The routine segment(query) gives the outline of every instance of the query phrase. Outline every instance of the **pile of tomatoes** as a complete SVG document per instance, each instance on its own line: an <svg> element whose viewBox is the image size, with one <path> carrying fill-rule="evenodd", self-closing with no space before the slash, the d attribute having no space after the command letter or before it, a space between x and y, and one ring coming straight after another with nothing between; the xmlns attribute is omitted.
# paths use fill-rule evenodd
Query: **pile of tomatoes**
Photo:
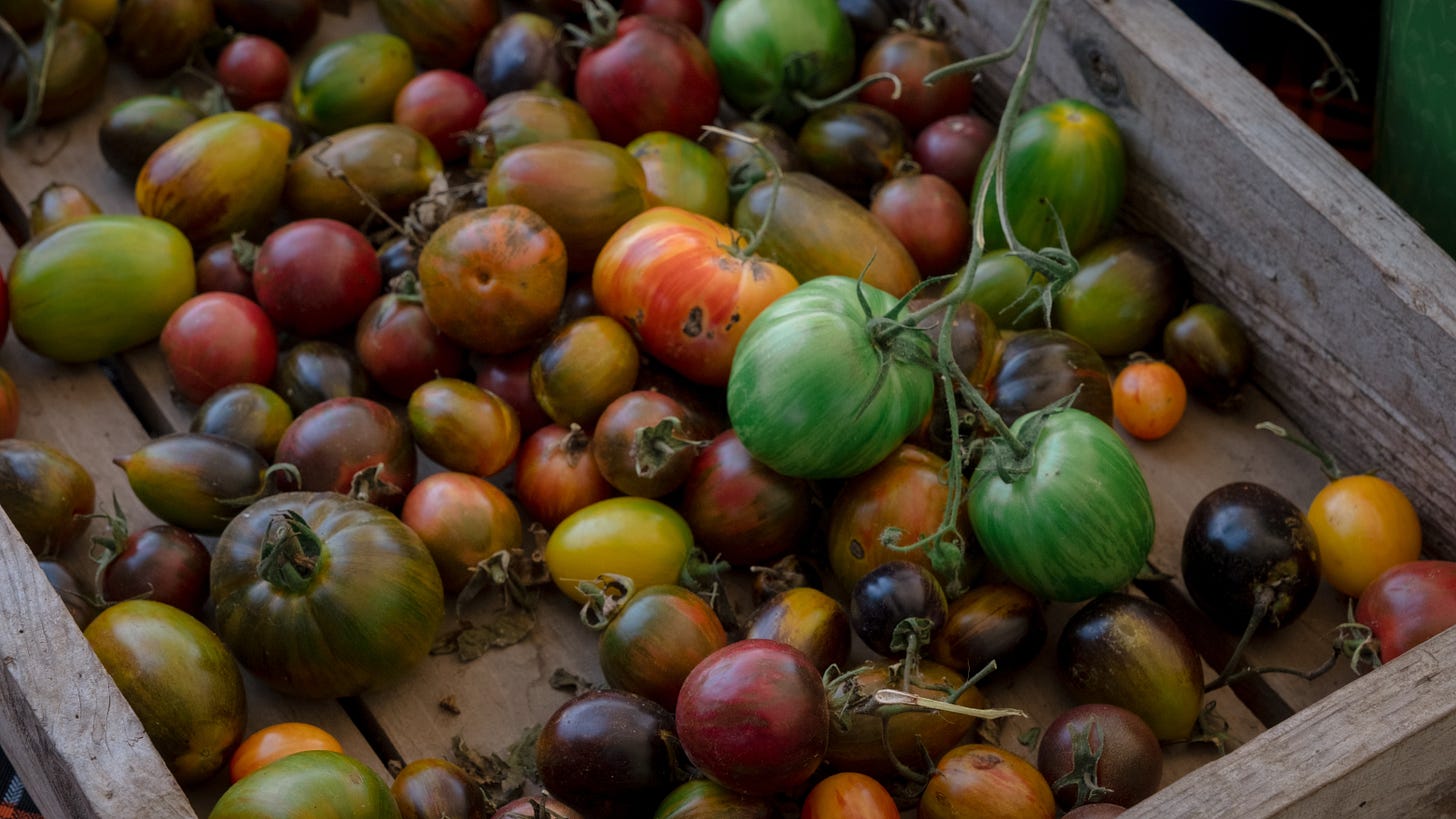
<svg viewBox="0 0 1456 819"><path fill-rule="evenodd" d="M395 685L437 640L449 597L473 592L484 577L530 582L533 522L548 531L538 557L559 591L596 612L605 689L574 696L541 729L536 768L550 798L503 805L495 816L780 816L893 816L913 804L921 817L1104 815L1157 789L1163 742L1188 740L1203 706L1202 664L1177 623L1159 606L1122 591L1144 569L1154 530L1150 491L1113 421L1138 439L1171 433L1190 394L1216 405L1237 397L1252 354L1237 321L1215 304L1190 304L1182 261L1158 238L1113 231L1126 182L1122 140L1111 118L1087 102L1059 99L993 125L972 112L972 74L946 36L883 0L584 0L504 14L494 0L378 0L383 30L328 42L295 70L288 54L313 38L320 12L312 1L135 0L20 27L86 46L47 87L42 123L74 112L98 83L77 82L113 22L114 52L148 77L179 70L200 50L217 82L207 107L179 96L139 96L109 111L97 139L108 164L134 184L138 215L105 215L77 188L53 186L32 207L34 235L10 266L7 316L23 344L58 361L89 362L156 340L179 397L197 407L191 427L116 458L137 498L164 523L135 533L113 516L89 600L74 613L175 775L189 785L230 769L234 783L212 816L287 816L319 797L351 816L486 816L484 795L449 761L418 760L389 785L308 726L277 726L245 741L240 666L289 696L335 699ZM1232 634L1288 623L1324 577L1360 601L1361 648L1387 659L1453 619L1449 566L1420 562L1415 511L1390 483L1335 483L1306 515L1271 489L1242 483L1209 495L1188 524L1182 573L1193 600ZM977 672L1008 673L1044 648L1044 601L1088 602L1057 638L1058 661L1077 706L1045 729L1037 765L968 737L987 711ZM95 505L92 480L65 454L35 442L0 441L4 509L42 558L77 539ZM756 611L739 621L719 583L741 584L753 568ZM164 679L146 659L186 645L198 662ZM214 19L232 26L232 40L208 42ZM166 49L152 48L161 19L172 23Z"/></svg>

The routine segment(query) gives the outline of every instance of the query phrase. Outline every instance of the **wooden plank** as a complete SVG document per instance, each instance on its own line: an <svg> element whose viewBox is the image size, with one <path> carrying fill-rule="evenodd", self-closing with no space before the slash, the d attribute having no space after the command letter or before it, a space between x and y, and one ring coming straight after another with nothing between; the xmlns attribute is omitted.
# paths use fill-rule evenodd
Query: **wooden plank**
<svg viewBox="0 0 1456 819"><path fill-rule="evenodd" d="M1135 222L1170 240L1187 258L1202 294L1234 311L1255 339L1257 380L1302 427L1354 469L1379 467L1412 495L1426 524L1427 546L1435 555L1456 556L1456 285L1456 265L1399 208L1283 106L1168 0L1065 0L1054 4L1031 93L1038 102L1070 95L1099 102L1122 128L1129 156L1127 211ZM939 4L968 53L984 53L1011 41L1026 4L985 0L940 0ZM991 98L1007 86L1012 66L1005 63L987 70L983 91Z"/></svg>
<svg viewBox="0 0 1456 819"><path fill-rule="evenodd" d="M1456 815L1456 781L1450 777L1450 748L1456 740L1456 628L1448 630L1256 738L1239 752L1207 765L1198 775L1176 783L1128 811L1125 817L1321 817L1338 816L1403 817Z"/></svg>

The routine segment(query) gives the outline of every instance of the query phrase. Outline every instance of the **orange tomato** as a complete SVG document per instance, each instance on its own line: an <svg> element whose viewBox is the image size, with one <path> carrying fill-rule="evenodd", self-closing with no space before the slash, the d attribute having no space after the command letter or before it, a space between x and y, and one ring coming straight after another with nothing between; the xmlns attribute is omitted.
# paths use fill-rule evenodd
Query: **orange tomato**
<svg viewBox="0 0 1456 819"><path fill-rule="evenodd" d="M1128 433L1141 440L1156 440L1170 433L1182 418L1187 403L1187 391L1179 372L1165 362L1146 360L1135 360L1118 374L1112 386L1113 412L1116 419Z"/></svg>
<svg viewBox="0 0 1456 819"><path fill-rule="evenodd" d="M268 726L253 733L240 744L231 757L229 769L230 782L236 782L248 775L281 758L304 751L325 750L343 753L342 746L332 734L314 725L296 722L286 722Z"/></svg>
<svg viewBox="0 0 1456 819"><path fill-rule="evenodd" d="M875 779L864 774L852 772L842 772L830 776L820 782L810 791L803 804L801 819L898 819L900 812L888 790Z"/></svg>
<svg viewBox="0 0 1456 819"><path fill-rule="evenodd" d="M1351 475L1335 480L1324 487L1311 502L1307 516L1318 540L1320 570L1325 579L1341 593L1358 598L1374 579L1393 566L1418 559L1422 541L1420 523L1415 509L1407 497L1390 482L1371 475Z"/></svg>

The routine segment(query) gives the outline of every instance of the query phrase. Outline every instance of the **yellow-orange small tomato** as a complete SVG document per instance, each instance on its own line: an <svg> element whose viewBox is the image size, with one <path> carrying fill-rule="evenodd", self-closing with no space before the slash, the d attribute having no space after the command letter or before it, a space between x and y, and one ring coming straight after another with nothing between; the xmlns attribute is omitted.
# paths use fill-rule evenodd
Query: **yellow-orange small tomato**
<svg viewBox="0 0 1456 819"><path fill-rule="evenodd" d="M1372 475L1350 475L1331 482L1320 491L1311 503L1307 516L1318 540L1321 573L1334 588L1346 595L1358 598L1371 582L1390 567L1418 559L1422 541L1420 523L1415 509L1407 497L1394 484Z"/></svg>
<svg viewBox="0 0 1456 819"><path fill-rule="evenodd" d="M1174 368L1164 362L1147 360L1135 360L1119 373L1113 384L1113 410L1115 418L1128 433L1141 440L1156 440L1168 434L1180 421L1186 408L1187 392L1182 378Z"/></svg>
<svg viewBox="0 0 1456 819"><path fill-rule="evenodd" d="M830 776L819 782L808 794L803 804L801 819L898 819L900 812L888 790L875 779L865 774L853 772L841 772Z"/></svg>
<svg viewBox="0 0 1456 819"><path fill-rule="evenodd" d="M295 722L286 722L268 726L253 733L244 740L231 756L229 770L230 782L235 782L272 762L295 753L316 750L327 750L343 753L342 745L333 735L321 728L307 723Z"/></svg>

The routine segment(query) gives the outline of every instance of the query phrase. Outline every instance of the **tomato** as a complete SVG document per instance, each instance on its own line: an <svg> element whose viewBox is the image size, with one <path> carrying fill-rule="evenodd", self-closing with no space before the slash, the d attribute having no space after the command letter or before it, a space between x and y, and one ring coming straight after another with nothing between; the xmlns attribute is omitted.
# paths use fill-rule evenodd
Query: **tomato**
<svg viewBox="0 0 1456 819"><path fill-rule="evenodd" d="M163 77L182 68L216 24L210 0L129 0L118 11L114 34L119 52L143 77Z"/></svg>
<svg viewBox="0 0 1456 819"><path fill-rule="evenodd" d="M1433 636L1456 624L1456 563L1434 560L1419 560L1391 567L1369 584L1361 595L1356 610L1356 620L1370 628L1373 638L1377 641L1381 662L1388 662Z"/></svg>
<svg viewBox="0 0 1456 819"><path fill-rule="evenodd" d="M38 564L65 606L78 628L84 630L96 614L89 597L84 593L75 579L66 568L59 563L51 560L39 560Z"/></svg>
<svg viewBox="0 0 1456 819"><path fill-rule="evenodd" d="M9 320L17 337L32 351L63 362L90 362L158 338L172 312L195 293L195 274L191 247L182 233L165 222L143 216L102 216L82 218L28 241L15 256L8 275Z"/></svg>
<svg viewBox="0 0 1456 819"><path fill-rule="evenodd" d="M375 214L355 190L361 190L372 198L374 205L390 214L403 215L413 202L427 194L430 186L443 172L443 161L429 139L411 128L391 122L376 122L350 128L313 143L299 153L289 165L283 193L284 206L294 219L327 218L361 226ZM340 172L349 179L347 183L339 176Z"/></svg>
<svg viewBox="0 0 1456 819"><path fill-rule="evenodd" d="M1113 422L1111 376L1105 362L1099 354L1083 341L1060 330L1036 329L1018 333L1004 343L1000 352L1000 365L988 386L986 398L1008 424L1025 414L1048 406L1058 400L1077 393L1073 407L1095 416L1110 427Z"/></svg>
<svg viewBox="0 0 1456 819"><path fill-rule="evenodd" d="M1148 348L1158 340L1159 333L1183 302L1188 278L1178 252L1161 239L1149 235L1131 234L1111 238L1095 245L1078 258L1080 268L1055 298L1053 316L1055 326L1083 340L1104 356L1123 356Z"/></svg>
<svg viewBox="0 0 1456 819"><path fill-rule="evenodd" d="M1419 559L1422 540L1420 521L1412 503L1394 484L1373 475L1351 475L1335 480L1323 488L1310 503L1306 517L1317 538L1320 574L1342 594L1360 598L1368 585L1391 567Z"/></svg>
<svg viewBox="0 0 1456 819"><path fill-rule="evenodd" d="M956 530L925 546L911 550L896 548L885 542L895 529L899 531L897 543L906 547L940 530L951 495L945 482L946 460L926 450L908 444L897 447L875 466L843 484L829 511L828 556L832 570L846 589L853 589L867 573L891 561L906 561L938 571L943 580L959 591L971 583L979 567L966 557L966 540L970 533L969 521L963 516L956 517Z"/></svg>
<svg viewBox="0 0 1456 819"><path fill-rule="evenodd" d="M300 413L329 399L344 397L362 397L369 389L368 376L358 359L348 350L335 342L312 340L296 344L282 355L277 370L275 388L294 413Z"/></svg>
<svg viewBox="0 0 1456 819"><path fill-rule="evenodd" d="M209 815L209 819L253 819L257 817L302 817L312 815L325 815L339 819L400 819L400 814L388 786L378 774L356 759L331 750L309 750L287 756L232 785L219 799Z"/></svg>
<svg viewBox="0 0 1456 819"><path fill-rule="evenodd" d="M486 97L470 77L453 70L435 69L413 77L400 91L394 102L393 121L406 126L427 137L445 162L463 159L469 151L464 137L477 123L487 103Z"/></svg>
<svg viewBox="0 0 1456 819"><path fill-rule="evenodd" d="M211 577L217 632L237 654L240 664L273 687L290 695L315 698L348 696L380 688L403 674L427 654L443 615L443 593L439 574L427 549L416 534L386 510L332 493L286 493L263 499L242 512L223 532L214 550Z"/></svg>
<svg viewBox="0 0 1456 819"><path fill-rule="evenodd" d="M1025 262L1003 250L987 252L974 271L968 298L983 308L1003 330L1029 330L1048 326L1040 300L1047 283L1045 276L1038 272L1033 272ZM948 289L956 287L959 278L946 285Z"/></svg>
<svg viewBox="0 0 1456 819"><path fill-rule="evenodd" d="M1065 98L1023 112L1012 132L1007 154L1005 189L1009 220L1018 240L1031 250L1059 246L1057 226L1051 215L1053 207L1062 225L1072 254L1080 253L1102 237L1112 225L1122 201L1126 173L1122 138L1114 121L1093 104ZM1008 246L992 187L987 193L985 231L988 250ZM987 171L988 160L983 163L977 184Z"/></svg>
<svg viewBox="0 0 1456 819"><path fill-rule="evenodd" d="M833 0L805 0L790 5L768 0L724 0L715 11L708 35L708 48L719 74L723 96L737 110L751 116L787 125L803 117L804 109L797 98L798 92L811 97L824 97L843 89L853 79L855 68L854 40L847 19Z"/></svg>
<svg viewBox="0 0 1456 819"><path fill-rule="evenodd" d="M979 168L995 137L997 127L979 114L964 112L944 117L930 124L919 133L912 147L912 155L924 173L936 175L948 181L964 198L969 199L974 195L975 178Z"/></svg>
<svg viewBox="0 0 1456 819"><path fill-rule="evenodd" d="M962 60L963 56L956 47L928 26L919 30L894 29L881 36L863 57L859 71L861 79L880 73L892 73L901 80L899 91L889 83L879 82L860 90L859 99L889 112L912 134L945 117L964 114L970 109L973 96L973 78L968 72L946 76L933 85L926 85L923 80L931 72Z"/></svg>
<svg viewBox="0 0 1456 819"><path fill-rule="evenodd" d="M1158 739L1142 719L1126 709L1106 704L1085 704L1063 711L1049 724L1041 735L1037 758L1037 767L1049 783L1072 780L1054 790L1058 805L1066 810L1086 802L1104 802L1130 807L1153 794L1161 785L1163 754Z"/></svg>
<svg viewBox="0 0 1456 819"><path fill-rule="evenodd" d="M702 30L704 19L704 9L702 4L693 0L624 0L622 7L623 13L627 15L646 14L673 20L683 25L691 31L698 32Z"/></svg>
<svg viewBox="0 0 1456 819"><path fill-rule="evenodd" d="M202 251L197 258L195 264L197 291L201 293L217 291L234 293L256 301L251 279L251 266L244 267L240 257L240 251L251 254L254 248L229 239L214 243Z"/></svg>
<svg viewBox="0 0 1456 819"><path fill-rule="evenodd" d="M176 608L157 602L139 599L122 602L103 611L85 628L85 638L139 719L151 742L180 785L194 785L209 779L227 763L232 752L242 738L247 716L242 676L227 647L198 620Z"/></svg>
<svg viewBox="0 0 1456 819"><path fill-rule="evenodd" d="M544 551L544 560L558 588L576 603L586 603L586 598L577 587L580 582L595 582L601 574L614 574L630 578L638 588L675 583L693 548L693 536L685 521L668 506L651 499L620 497L594 503L568 516L551 534Z"/></svg>
<svg viewBox="0 0 1456 819"><path fill-rule="evenodd" d="M319 25L321 0L213 0L221 22L230 24L237 30L267 37L277 42L291 52L313 37Z"/></svg>
<svg viewBox="0 0 1456 819"><path fill-rule="evenodd" d="M849 658L851 631L848 613L837 600L814 588L800 587L780 592L757 609L744 629L744 639L768 639L789 645L801 651L811 663L822 672L833 666L846 667Z"/></svg>
<svg viewBox="0 0 1456 819"><path fill-rule="evenodd" d="M643 134L654 131L666 131L690 138L699 136L702 126L713 122L718 113L719 83L716 69L707 48L691 29L676 21L651 15L634 15L619 19L589 16L592 26L576 68L574 94L596 123L603 139L623 145Z"/></svg>
<svg viewBox="0 0 1456 819"><path fill-rule="evenodd" d="M407 409L411 433L422 452L446 468L484 478L495 474L506 468L515 457L520 440L520 428L514 409L502 399L470 382L449 378L437 378L423 384L411 395Z"/></svg>
<svg viewBox="0 0 1456 819"><path fill-rule="evenodd" d="M733 791L707 779L693 779L680 785L667 795L658 806L651 819L709 819L719 817L726 819L780 819L783 815L770 797L751 796Z"/></svg>
<svg viewBox="0 0 1456 819"><path fill-rule="evenodd" d="M1163 437L1172 431L1181 419L1186 407L1187 391L1177 370L1164 362L1148 360L1134 360L1117 375L1112 386L1112 403L1115 419L1134 437L1145 440L1155 440Z"/></svg>
<svg viewBox="0 0 1456 819"><path fill-rule="evenodd" d="M439 757L414 760L396 775L390 790L400 810L401 819L438 819L442 817L457 817L461 819L485 819L487 806L483 791L469 775L457 765Z"/></svg>
<svg viewBox="0 0 1456 819"><path fill-rule="evenodd" d="M1229 402L1237 396L1251 365L1253 350L1245 332L1237 320L1224 308L1208 303L1196 303L1168 322L1163 332L1163 353L1167 362L1179 372L1190 391L1217 405Z"/></svg>
<svg viewBox="0 0 1456 819"><path fill-rule="evenodd" d="M290 91L290 99L301 121L312 130L326 136L368 123L389 122L397 94L415 74L413 55L409 44L398 36L381 32L362 32L329 42L311 58L295 76Z"/></svg>
<svg viewBox="0 0 1456 819"><path fill-rule="evenodd" d="M661 497L679 488L687 476L699 448L706 444L705 437L710 432L686 411L683 405L669 396L650 390L636 390L620 396L605 408L598 420L592 438L592 454L603 477L616 489L628 495L654 498Z"/></svg>
<svg viewBox="0 0 1456 819"><path fill-rule="evenodd" d="M403 38L420 64L428 68L460 69L469 64L477 46L499 19L499 5L497 0L381 0L377 3L380 18L387 29Z"/></svg>
<svg viewBox="0 0 1456 819"><path fill-rule="evenodd" d="M519 147L530 144L568 139L596 140L599 135L598 128L584 108L576 101L566 97L557 88L531 89L508 92L491 100L484 111L473 134L469 163L472 171L488 172L499 158Z"/></svg>
<svg viewBox="0 0 1456 819"><path fill-rule="evenodd" d="M906 248L923 276L929 278L953 273L965 264L970 244L970 216L964 199L951 183L935 175L919 173L887 179L873 194L869 210L885 223Z"/></svg>
<svg viewBox="0 0 1456 819"><path fill-rule="evenodd" d="M863 774L847 771L832 775L820 781L805 798L800 819L898 819L900 811L889 791L876 780Z"/></svg>
<svg viewBox="0 0 1456 819"><path fill-rule="evenodd" d="M504 399L516 412L523 437L527 436L551 423L551 419L539 405L532 390L530 373L537 354L537 349L529 348L521 352L504 356L493 356L475 360L476 385Z"/></svg>
<svg viewBox="0 0 1456 819"><path fill-rule="evenodd" d="M495 100L508 93L546 86L562 92L569 88L570 69L559 48L562 35L557 23L545 16L528 12L517 12L507 16L492 28L476 52L472 75L475 83L489 99Z"/></svg>
<svg viewBox="0 0 1456 819"><path fill-rule="evenodd" d="M0 439L14 438L17 432L21 413L19 392L12 377L7 370L0 368ZM3 302L3 296L0 296L0 302ZM2 293L4 287L0 287Z"/></svg>
<svg viewBox="0 0 1456 819"><path fill-rule="evenodd" d="M289 90L291 67L287 53L278 43L264 37L242 35L231 40L220 52L214 64L214 71L234 110L246 110L260 103L281 100Z"/></svg>
<svg viewBox="0 0 1456 819"><path fill-rule="evenodd" d="M447 593L457 593L469 583L477 566L496 553L519 548L522 541L522 523L514 505L503 491L479 477L459 473L443 472L428 476L411 490L400 513L402 522L416 532L431 554Z"/></svg>
<svg viewBox="0 0 1456 819"><path fill-rule="evenodd" d="M784 174L806 170L806 165L799 153L797 143L784 127L772 123L748 119L732 122L728 129L737 135L757 141L753 143L710 132L704 135L702 140L724 166L728 174L730 202L736 203L744 193L760 182L770 178L780 171ZM772 160L760 153L760 147Z"/></svg>
<svg viewBox="0 0 1456 819"><path fill-rule="evenodd" d="M125 518L118 515L109 516L112 530L109 537L93 538L93 545L100 547L100 554L94 548L92 554L98 565L98 593L101 600L113 603L135 598L145 598L175 607L195 617L200 617L207 597L211 557L207 549L196 536L178 527L165 524L150 526L134 532L128 531Z"/></svg>
<svg viewBox="0 0 1456 819"><path fill-rule="evenodd" d="M596 502L614 496L616 491L601 474L591 453L590 439L577 425L570 429L552 424L541 428L529 436L520 448L516 463L516 496L526 513L548 528L553 528L571 514Z"/></svg>
<svg viewBox="0 0 1456 819"><path fill-rule="evenodd" d="M100 206L88 195L78 187L64 183L52 182L42 189L30 205L28 210L30 233L32 237L42 233L49 229L77 219L102 213Z"/></svg>
<svg viewBox="0 0 1456 819"><path fill-rule="evenodd" d="M914 358L929 355L929 339L917 329L880 334L870 331L870 319L858 299L864 298L875 315L884 315L895 303L894 296L849 278L830 276L808 282L774 302L752 323L738 347L729 378L727 400L733 426L747 450L772 469L786 475L809 478L847 477L863 472L891 453L929 412L934 385L931 371Z"/></svg>
<svg viewBox="0 0 1456 819"><path fill-rule="evenodd" d="M242 383L266 384L271 382L276 368L278 351L276 334L268 316L256 302L232 293L204 293L185 301L169 318L161 334L160 347L165 365L179 393L189 402L199 404L224 387Z"/></svg>
<svg viewBox="0 0 1456 819"><path fill-rule="evenodd" d="M322 337L354 325L380 292L382 284L377 257L367 238L357 229L337 220L317 218L293 222L272 232L259 249L253 272L253 282L258 302L279 329L308 338Z"/></svg>
<svg viewBox="0 0 1456 819"><path fill-rule="evenodd" d="M1024 665L1037 656L1047 639L1047 626L1041 603L1027 591L1010 583L988 583L976 587L951 602L944 626L935 632L930 648L930 655L941 665L977 672L992 661L998 662L998 670L1010 670Z"/></svg>
<svg viewBox="0 0 1456 819"><path fill-rule="evenodd" d="M675 755L672 714L656 703L638 695L616 691L592 691L579 695L562 705L543 726L536 747L536 762L542 786L558 799L596 819L638 819L650 812L672 787Z"/></svg>
<svg viewBox="0 0 1456 819"><path fill-rule="evenodd" d="M134 493L151 512L164 521L191 531L206 534L218 534L250 498L259 497L265 488L265 474L270 466L255 449L234 440L206 434L188 432L171 434L148 441L129 454L115 459L114 463L123 470Z"/></svg>
<svg viewBox="0 0 1456 819"><path fill-rule="evenodd" d="M734 430L722 432L698 454L684 483L678 508L693 530L699 546L708 554L719 557L740 568L770 561L799 546L814 516L812 483L803 479L786 477L770 469L747 452Z"/></svg>
<svg viewBox="0 0 1456 819"><path fill-rule="evenodd" d="M359 317L354 336L354 350L361 365L374 383L394 398L407 399L416 388L433 378L457 376L464 369L465 353L459 345L437 329L429 319L417 296L394 292L378 296Z"/></svg>
<svg viewBox="0 0 1456 819"><path fill-rule="evenodd" d="M95 485L87 471L67 453L48 445L21 439L8 438L0 441L0 506L24 541L38 558L53 558L84 532L95 502Z"/></svg>
<svg viewBox="0 0 1456 819"><path fill-rule="evenodd" d="M364 398L344 397L330 399L307 409L290 424L279 443L275 456L276 463L291 463L300 471L303 490L340 493L396 510L416 481L416 449L407 426L384 405Z"/></svg>
<svg viewBox="0 0 1456 819"><path fill-rule="evenodd" d="M617 322L604 316L589 316L571 322L561 329L541 351L532 364L530 378L533 395L541 407L556 423L566 426L576 423L590 428L609 403L632 389L638 373L638 352L628 332Z"/></svg>
<svg viewBox="0 0 1456 819"><path fill-rule="evenodd" d="M891 560L870 570L854 586L850 595L850 622L855 631L868 648L882 656L901 656L905 651L893 648L895 633L904 621L911 618L928 621L933 630L939 630L945 623L948 605L945 593L932 573L923 566L905 561Z"/></svg>
<svg viewBox="0 0 1456 819"><path fill-rule="evenodd" d="M644 696L670 710L675 708L682 683L698 663L729 643L724 627L710 605L694 593L675 585L657 585L637 590L616 613L603 631L599 643L599 657L604 678L611 687Z"/></svg>
<svg viewBox="0 0 1456 819"><path fill-rule="evenodd" d="M903 126L893 115L881 108L863 102L847 101L814 110L800 128L797 138L800 150L812 173L862 202L868 201L873 188L891 177L908 146Z"/></svg>
<svg viewBox="0 0 1456 819"><path fill-rule="evenodd" d="M52 32L50 60L36 124L45 125L61 121L82 111L98 97L103 88L108 65L106 41L89 23L76 19L61 20ZM0 81L0 102L17 118L22 115L29 98L28 66L38 64L43 55L42 40L38 37L25 51L25 59L17 55L8 62Z"/></svg>
<svg viewBox="0 0 1456 819"><path fill-rule="evenodd" d="M702 215L721 224L729 220L729 195L727 170L714 154L695 140L665 131L652 131L637 137L626 145L626 149L642 165L646 178L648 191L658 204L673 206Z"/></svg>
<svg viewBox="0 0 1456 819"><path fill-rule="evenodd" d="M632 331L649 354L693 380L718 387L726 384L735 354L748 327L773 301L798 286L792 274L779 265L735 250L738 236L732 229L698 214L672 207L658 207L627 221L608 241L597 258L592 279L594 297L600 309Z"/></svg>
<svg viewBox="0 0 1456 819"><path fill-rule="evenodd" d="M1056 662L1061 682L1078 703L1106 703L1129 710L1145 721L1159 740L1170 742L1186 740L1194 729L1203 705L1203 662L1176 621L1164 608L1145 599L1115 592L1100 596L1077 611L1067 622L1056 644Z"/></svg>
<svg viewBox="0 0 1456 819"><path fill-rule="evenodd" d="M343 748L337 739L327 731L315 725L299 722L284 722L270 725L260 729L247 736L233 753L229 765L229 780L233 783L271 763L290 755L304 751L325 750L343 753Z"/></svg>
<svg viewBox="0 0 1456 819"><path fill-rule="evenodd" d="M1054 819L1057 808L1049 785L1034 766L1009 751L993 746L981 744L968 744L954 748L939 759L935 771L920 798L917 816L921 819L952 819L966 817L981 819Z"/></svg>
<svg viewBox="0 0 1456 819"><path fill-rule="evenodd" d="M183 129L203 118L204 114L196 105L180 98L162 94L142 94L122 101L109 111L98 127L98 141L102 156L108 165L130 183L135 181L142 168L157 148Z"/></svg>
<svg viewBox="0 0 1456 819"><path fill-rule="evenodd" d="M766 795L783 791L808 781L823 760L832 724L823 685L819 673L797 649L769 640L743 640L718 650L698 664L683 684L675 711L679 741L689 760L711 779L731 789L752 795Z"/></svg>
<svg viewBox="0 0 1456 819"><path fill-rule="evenodd" d="M431 322L453 340L474 351L494 356L518 351L545 335L561 306L567 281L567 256L561 235L534 211L518 205L504 205L468 211L453 217L435 231L421 250L418 264L421 298Z"/></svg>
<svg viewBox="0 0 1456 819"><path fill-rule="evenodd" d="M971 522L986 556L1015 582L1038 596L1061 601L1083 600L1125 586L1144 567L1154 538L1154 514L1148 487L1135 459L1116 433L1097 418L1073 408L1021 417L1010 429L1020 443L1016 451L1025 453L1004 473L998 469L999 456L984 454L971 480L968 502Z"/></svg>

